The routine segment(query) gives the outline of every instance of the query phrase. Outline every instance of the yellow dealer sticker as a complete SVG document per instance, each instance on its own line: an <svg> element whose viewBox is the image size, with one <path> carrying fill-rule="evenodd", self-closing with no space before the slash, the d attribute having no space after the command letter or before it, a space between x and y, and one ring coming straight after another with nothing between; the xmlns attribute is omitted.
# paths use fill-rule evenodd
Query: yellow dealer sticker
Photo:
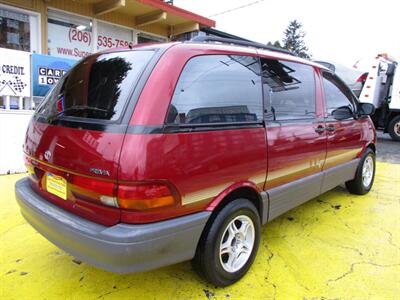
<svg viewBox="0 0 400 300"><path fill-rule="evenodd" d="M53 194L65 200L67 199L67 184L66 180L62 177L49 173L47 173L46 188L48 192Z"/></svg>

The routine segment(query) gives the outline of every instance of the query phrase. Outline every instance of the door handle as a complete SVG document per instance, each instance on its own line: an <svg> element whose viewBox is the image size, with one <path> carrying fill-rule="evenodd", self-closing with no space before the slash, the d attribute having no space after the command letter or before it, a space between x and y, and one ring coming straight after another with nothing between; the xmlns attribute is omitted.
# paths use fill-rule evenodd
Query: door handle
<svg viewBox="0 0 400 300"><path fill-rule="evenodd" d="M320 134L324 132L325 131L325 127L324 127L321 125L320 125L315 128L315 132Z"/></svg>
<svg viewBox="0 0 400 300"><path fill-rule="evenodd" d="M330 132L334 132L336 129L334 125L330 125L326 127L326 130Z"/></svg>

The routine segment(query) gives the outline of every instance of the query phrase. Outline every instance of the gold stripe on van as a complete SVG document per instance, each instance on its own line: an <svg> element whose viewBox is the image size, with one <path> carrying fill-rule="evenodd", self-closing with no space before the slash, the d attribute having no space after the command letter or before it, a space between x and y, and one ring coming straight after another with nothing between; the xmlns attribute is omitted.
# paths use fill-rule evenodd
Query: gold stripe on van
<svg viewBox="0 0 400 300"><path fill-rule="evenodd" d="M355 159L362 149L362 147L358 147L360 148L352 149L353 150L344 149L336 150L328 152L329 157L327 157L325 163L324 168L325 170L329 168L340 164L351 160Z"/></svg>
<svg viewBox="0 0 400 300"><path fill-rule="evenodd" d="M232 181L231 183L223 184L203 189L191 193L185 194L187 195L182 196L182 205L186 205L202 201L213 198L223 191L231 185L234 183Z"/></svg>
<svg viewBox="0 0 400 300"><path fill-rule="evenodd" d="M186 205L196 203L201 201L210 200L214 198L234 183L235 182L230 182L218 185L206 188L193 192L186 194L182 196L182 205ZM266 173L260 173L253 176L247 180L257 185L261 189L263 188L266 176Z"/></svg>

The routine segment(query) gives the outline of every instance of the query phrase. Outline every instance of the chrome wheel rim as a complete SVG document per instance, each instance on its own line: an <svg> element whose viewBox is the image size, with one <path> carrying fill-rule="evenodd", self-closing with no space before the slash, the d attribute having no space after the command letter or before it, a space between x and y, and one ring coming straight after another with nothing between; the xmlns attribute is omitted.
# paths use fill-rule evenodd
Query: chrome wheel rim
<svg viewBox="0 0 400 300"><path fill-rule="evenodd" d="M397 136L400 136L400 122L396 122L398 123L395 123L394 127L394 131Z"/></svg>
<svg viewBox="0 0 400 300"><path fill-rule="evenodd" d="M248 217L244 215L241 215L234 218L225 229L221 239L219 253L220 262L224 270L230 273L240 270L246 263L250 257L255 243L255 229L253 221Z"/></svg>
<svg viewBox="0 0 400 300"><path fill-rule="evenodd" d="M371 156L367 156L367 157L364 162L362 172L362 179L364 187L367 188L371 183L373 178L374 168L374 164L373 159Z"/></svg>

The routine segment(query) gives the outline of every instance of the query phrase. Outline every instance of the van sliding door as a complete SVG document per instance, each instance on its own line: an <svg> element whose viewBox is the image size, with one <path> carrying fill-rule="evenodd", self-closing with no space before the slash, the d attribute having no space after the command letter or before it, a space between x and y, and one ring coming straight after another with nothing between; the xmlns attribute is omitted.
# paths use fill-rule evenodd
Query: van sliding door
<svg viewBox="0 0 400 300"><path fill-rule="evenodd" d="M319 113L319 104L316 100L315 75L313 67L298 63L261 58L265 109L265 113L268 155L268 168L266 188L270 197L270 207L269 216L270 220L292 208L320 194L322 178L321 171L326 157L326 136L322 117Z"/></svg>

